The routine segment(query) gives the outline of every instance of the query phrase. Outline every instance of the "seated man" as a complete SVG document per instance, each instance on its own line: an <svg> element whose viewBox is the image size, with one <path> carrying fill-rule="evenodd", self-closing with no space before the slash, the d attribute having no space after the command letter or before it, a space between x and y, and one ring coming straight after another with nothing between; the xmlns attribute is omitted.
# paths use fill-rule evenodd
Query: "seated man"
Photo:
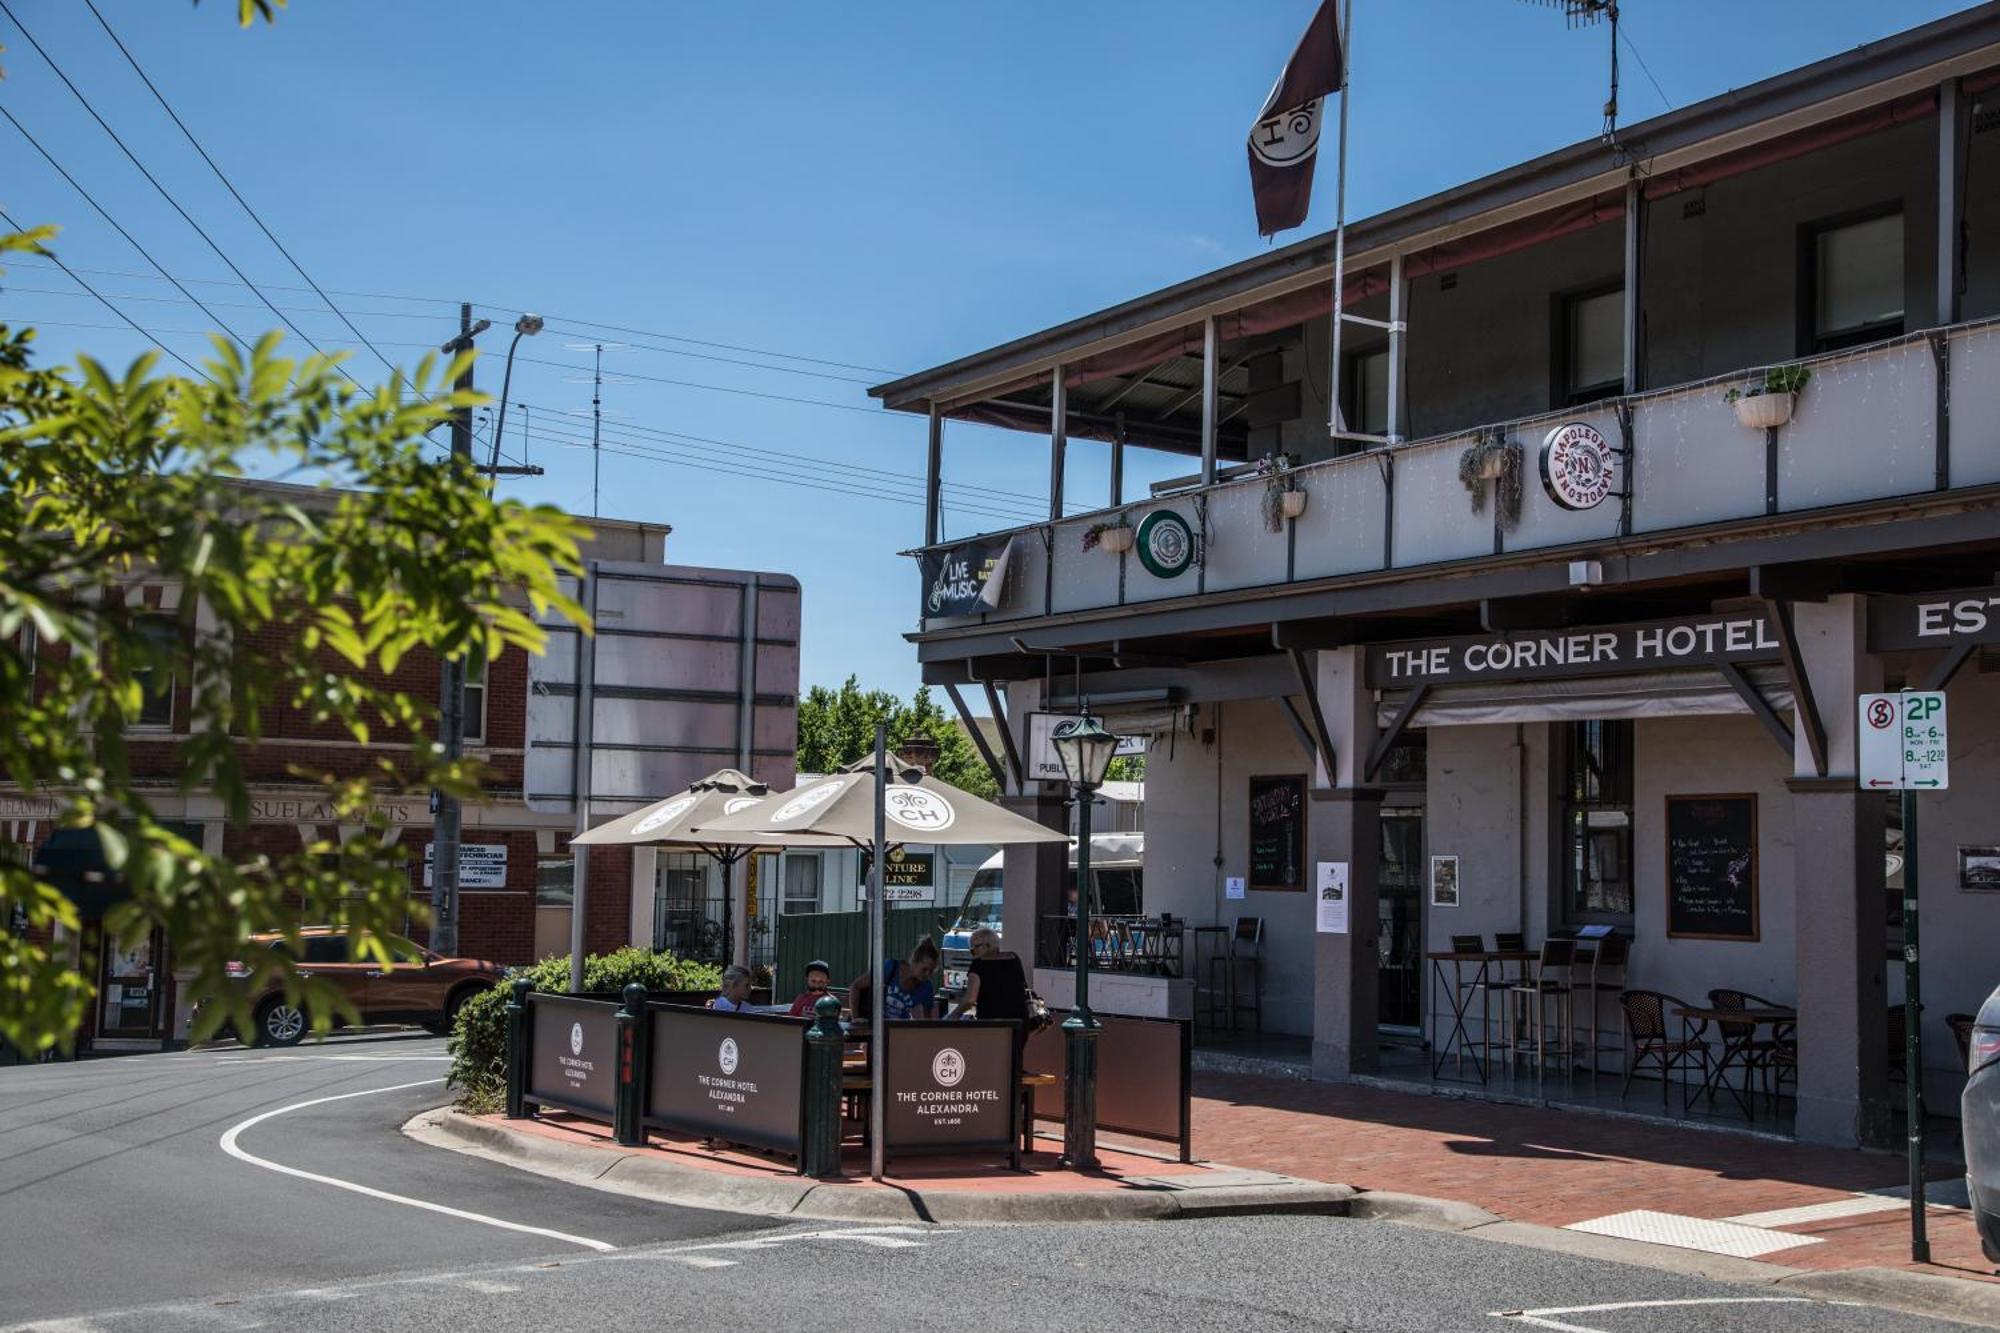
<svg viewBox="0 0 2000 1333"><path fill-rule="evenodd" d="M804 976L806 989L794 999L788 1011L791 1017L814 1017L817 1002L829 993L831 973L829 964L820 960L813 960L806 965Z"/></svg>

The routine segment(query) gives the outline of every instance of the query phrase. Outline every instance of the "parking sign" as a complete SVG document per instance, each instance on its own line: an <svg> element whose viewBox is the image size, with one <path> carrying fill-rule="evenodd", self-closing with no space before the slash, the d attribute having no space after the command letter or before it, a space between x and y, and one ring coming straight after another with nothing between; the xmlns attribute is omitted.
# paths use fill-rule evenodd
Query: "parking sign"
<svg viewBox="0 0 2000 1333"><path fill-rule="evenodd" d="M1949 786L1947 747L1946 696L1940 691L1861 694L1858 704L1858 781L1865 790L1943 790Z"/></svg>

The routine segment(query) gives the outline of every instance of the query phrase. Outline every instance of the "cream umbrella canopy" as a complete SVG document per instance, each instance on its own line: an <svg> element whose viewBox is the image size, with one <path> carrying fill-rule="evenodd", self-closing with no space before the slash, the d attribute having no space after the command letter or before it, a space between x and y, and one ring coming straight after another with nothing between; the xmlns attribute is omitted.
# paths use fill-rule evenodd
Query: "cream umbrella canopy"
<svg viewBox="0 0 2000 1333"><path fill-rule="evenodd" d="M725 878L724 963L732 962L733 918L747 910L747 902L740 903L735 865L750 853L765 847L844 848L851 844L835 836L760 838L754 834L709 836L694 832L698 822L710 822L753 810L771 798L770 788L735 769L721 769L691 784L685 791L600 825L572 839L574 846L651 846L682 847L704 852L723 867ZM747 884L741 895L747 900Z"/></svg>

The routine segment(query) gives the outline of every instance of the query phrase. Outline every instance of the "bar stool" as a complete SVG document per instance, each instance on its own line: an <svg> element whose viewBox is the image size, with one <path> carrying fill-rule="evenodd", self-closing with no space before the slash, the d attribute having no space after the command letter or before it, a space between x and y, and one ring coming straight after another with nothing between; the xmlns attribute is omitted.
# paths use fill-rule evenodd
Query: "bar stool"
<svg viewBox="0 0 2000 1333"><path fill-rule="evenodd" d="M1553 1052L1563 1058L1566 1077L1573 1071L1574 1041L1573 1004L1573 975L1576 941L1572 939L1550 939L1545 941L1527 979L1515 985L1509 992L1529 1008L1534 1026L1533 1054L1536 1064L1538 1086L1544 1076L1550 1050L1547 1002L1553 999L1556 1012L1556 1032L1560 1035ZM1518 1051L1523 1043L1516 1042L1513 1050Z"/></svg>
<svg viewBox="0 0 2000 1333"><path fill-rule="evenodd" d="M1491 1028L1493 1000L1496 995L1500 998L1502 1046L1511 1051L1516 1041L1512 1011L1512 989L1527 978L1526 964L1518 962L1512 964L1517 970L1510 976L1508 962L1497 961L1489 964L1483 984L1481 1048L1490 1069L1493 1045ZM1518 953L1526 952L1525 934L1518 932L1496 932L1493 937L1493 953Z"/></svg>
<svg viewBox="0 0 2000 1333"><path fill-rule="evenodd" d="M1601 997L1607 993L1615 996L1623 991L1628 983L1629 942L1622 935L1609 934L1580 944L1573 962L1584 966L1583 977L1574 984L1587 1008L1587 1068L1593 1079L1599 1071L1600 1040L1599 1013ZM1623 1024L1619 1025L1619 1046L1610 1048L1624 1054Z"/></svg>
<svg viewBox="0 0 2000 1333"><path fill-rule="evenodd" d="M1225 952L1211 959L1211 993L1220 988L1225 998L1224 1005L1230 1029L1234 1032L1238 1014L1247 1010L1253 1014L1254 1030L1261 1032L1261 946L1263 922L1261 917L1242 916L1237 918ZM1247 969L1249 981L1250 1003L1244 1004L1238 998L1238 981L1240 972ZM1221 987L1216 986L1216 969L1220 969Z"/></svg>

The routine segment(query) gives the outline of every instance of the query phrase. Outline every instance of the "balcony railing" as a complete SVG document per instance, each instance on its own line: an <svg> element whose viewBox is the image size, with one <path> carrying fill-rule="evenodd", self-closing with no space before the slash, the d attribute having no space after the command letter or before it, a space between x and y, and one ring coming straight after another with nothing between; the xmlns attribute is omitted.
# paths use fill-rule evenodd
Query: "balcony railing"
<svg viewBox="0 0 2000 1333"><path fill-rule="evenodd" d="M1029 619L1391 570L1416 569L1485 557L1664 533L1712 524L2000 482L2000 319L1915 333L1801 362L1812 373L1789 422L1772 432L1740 425L1727 394L1764 381L1759 368L1294 468L1287 476L1307 496L1301 516L1270 532L1263 515L1264 478L1240 478L1021 528L1002 605L983 617L929 618L925 629ZM1612 478L1613 495L1590 509L1568 509L1554 501L1543 485L1538 457L1547 432L1572 421L1590 425L1629 460ZM1183 572L1163 578L1134 552L1084 548L1089 528L1119 519L1135 528L1161 510L1177 513L1197 538L1197 557ZM1518 520L1503 523L1490 490L1483 513L1474 513L1458 467L1465 448L1496 430L1522 449L1522 491Z"/></svg>

